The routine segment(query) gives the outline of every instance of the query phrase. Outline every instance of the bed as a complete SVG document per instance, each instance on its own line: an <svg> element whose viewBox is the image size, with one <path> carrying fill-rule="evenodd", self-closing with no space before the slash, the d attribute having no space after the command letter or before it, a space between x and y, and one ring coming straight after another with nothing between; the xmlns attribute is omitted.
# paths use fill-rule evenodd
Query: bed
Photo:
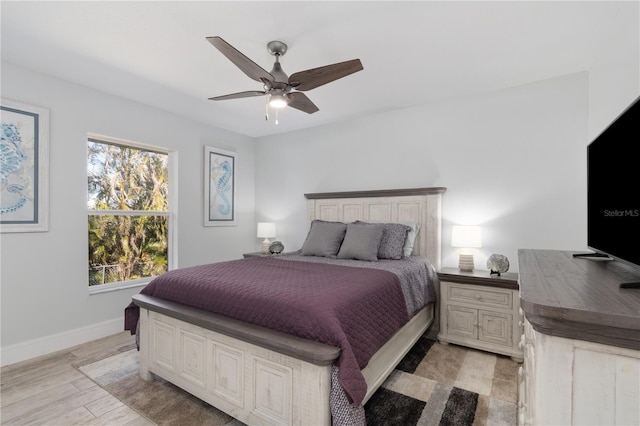
<svg viewBox="0 0 640 426"><path fill-rule="evenodd" d="M400 328L387 335L371 337L381 341L372 353L367 353L365 363L354 346L358 382L352 386L343 376L354 369L353 362L349 363L351 346L321 343L305 330L292 334L288 328L274 329L211 312L199 303L189 305L162 293L143 294L144 290L131 301L137 312L137 335L140 351L140 376L147 381L157 375L247 424L284 424L321 425L358 423L353 419L364 414L362 407L414 344L438 318L435 302L417 306L412 310L407 306L407 315ZM357 229L371 233L376 224L412 224L418 228L410 259L395 262L421 263L424 258L434 271L440 267L441 223L441 198L446 188L419 188L413 189L306 194L310 230L302 250L308 251L311 232L326 224L351 224L348 230ZM261 271L266 290L279 279L281 270L295 270L292 274L311 274L341 276L354 265L340 266L341 258L336 261L307 253L292 253L278 259L252 258L206 266L216 273L224 268L236 267L228 272L232 275ZM392 261L369 262L356 260L361 263L377 266L360 270L372 282L397 274L384 270ZM335 407L349 405L356 410L346 415ZM203 275L203 267L180 273L194 272ZM358 314L352 314L350 321L358 321ZM397 286L405 285L401 276ZM389 314L401 318L403 313ZM381 297L392 299L391 293ZM313 311L310 305L302 309ZM130 323L127 329L134 330Z"/></svg>

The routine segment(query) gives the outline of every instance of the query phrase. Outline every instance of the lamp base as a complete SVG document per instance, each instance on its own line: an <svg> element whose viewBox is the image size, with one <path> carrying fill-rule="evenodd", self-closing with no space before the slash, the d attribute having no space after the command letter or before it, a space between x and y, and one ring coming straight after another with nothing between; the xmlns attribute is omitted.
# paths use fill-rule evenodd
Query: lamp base
<svg viewBox="0 0 640 426"><path fill-rule="evenodd" d="M461 271L470 272L474 270L474 261L473 254L460 254L459 257L459 268Z"/></svg>
<svg viewBox="0 0 640 426"><path fill-rule="evenodd" d="M262 250L261 250L263 254L269 254L269 247L271 243L269 239L267 238L265 238L262 243Z"/></svg>

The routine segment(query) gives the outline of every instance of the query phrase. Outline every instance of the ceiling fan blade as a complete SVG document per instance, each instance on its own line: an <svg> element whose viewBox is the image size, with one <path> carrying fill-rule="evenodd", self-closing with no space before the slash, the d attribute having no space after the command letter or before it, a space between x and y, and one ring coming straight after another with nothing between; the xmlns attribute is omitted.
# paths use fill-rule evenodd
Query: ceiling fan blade
<svg viewBox="0 0 640 426"><path fill-rule="evenodd" d="M359 59L352 60L316 68L294 73L289 78L289 84L293 86L296 90L303 91L307 91L344 77L364 69Z"/></svg>
<svg viewBox="0 0 640 426"><path fill-rule="evenodd" d="M315 112L319 111L319 109L305 94L297 92L293 92L288 95L290 100L288 106L302 111L311 114Z"/></svg>
<svg viewBox="0 0 640 426"><path fill-rule="evenodd" d="M232 46L220 37L218 35L213 37L206 37L208 41L241 70L249 77L252 79L263 83L267 81L272 82L274 81L274 77L268 72Z"/></svg>
<svg viewBox="0 0 640 426"><path fill-rule="evenodd" d="M225 95L213 97L209 98L209 100L223 100L243 98L251 97L260 96L266 95L266 92L262 91L244 91L246 92L241 92Z"/></svg>

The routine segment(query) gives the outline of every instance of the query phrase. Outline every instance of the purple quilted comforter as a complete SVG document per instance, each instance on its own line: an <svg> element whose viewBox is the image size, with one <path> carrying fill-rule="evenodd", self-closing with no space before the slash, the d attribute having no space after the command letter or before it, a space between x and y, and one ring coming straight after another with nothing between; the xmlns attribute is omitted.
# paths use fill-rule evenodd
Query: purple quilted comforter
<svg viewBox="0 0 640 426"><path fill-rule="evenodd" d="M250 258L184 268L168 272L156 278L142 290L142 294L158 297L262 326L318 341L341 348L341 354L338 362L340 383L348 397L359 406L367 391L367 386L361 372L373 354L400 328L410 319L398 276L386 270L306 262L283 261L269 258ZM135 332L140 310L133 303L125 311L125 329Z"/></svg>

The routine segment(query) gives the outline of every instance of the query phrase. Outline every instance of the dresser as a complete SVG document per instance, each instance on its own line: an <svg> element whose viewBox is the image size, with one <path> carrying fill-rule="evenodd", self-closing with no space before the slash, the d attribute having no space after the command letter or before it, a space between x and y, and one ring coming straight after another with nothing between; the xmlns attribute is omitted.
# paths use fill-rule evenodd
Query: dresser
<svg viewBox="0 0 640 426"><path fill-rule="evenodd" d="M440 284L440 331L437 338L442 344L453 343L509 356L518 362L522 361L522 349L518 346L522 332L522 321L519 314L518 277L516 273L504 273L500 275L490 275L490 271L477 271L465 272L455 268L443 268L438 273Z"/></svg>
<svg viewBox="0 0 640 426"><path fill-rule="evenodd" d="M640 289L620 289L620 282L640 281L640 270L616 261L603 261L573 257L572 252L551 250L522 250L518 252L520 296L524 330L519 343L524 353L524 361L518 372L518 425L640 425Z"/></svg>

